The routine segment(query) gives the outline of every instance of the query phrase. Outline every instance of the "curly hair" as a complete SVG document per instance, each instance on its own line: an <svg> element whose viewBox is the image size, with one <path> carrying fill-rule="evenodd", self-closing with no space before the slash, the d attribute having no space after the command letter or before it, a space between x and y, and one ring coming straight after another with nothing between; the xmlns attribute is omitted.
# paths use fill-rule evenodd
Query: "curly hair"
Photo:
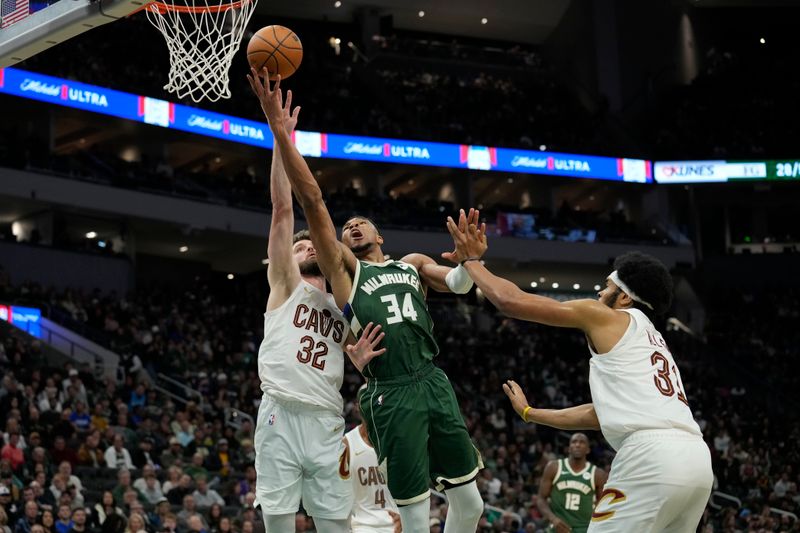
<svg viewBox="0 0 800 533"><path fill-rule="evenodd" d="M636 251L626 253L617 257L614 262L614 268L618 273L619 277L636 295L653 306L652 310L637 301L633 306L648 315L662 316L670 309L673 296L673 280L665 265L655 257Z"/></svg>
<svg viewBox="0 0 800 533"><path fill-rule="evenodd" d="M293 245L302 240L311 240L311 238L309 230L301 230L293 235L292 245L293 243Z"/></svg>

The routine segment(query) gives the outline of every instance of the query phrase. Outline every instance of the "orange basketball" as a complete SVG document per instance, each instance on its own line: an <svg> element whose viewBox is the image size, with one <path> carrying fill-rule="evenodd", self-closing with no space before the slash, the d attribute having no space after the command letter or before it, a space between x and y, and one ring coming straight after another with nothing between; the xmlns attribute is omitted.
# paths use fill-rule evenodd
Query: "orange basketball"
<svg viewBox="0 0 800 533"><path fill-rule="evenodd" d="M303 55L302 45L296 34L288 28L278 25L271 25L258 30L249 41L247 48L247 56L249 64L260 74L263 68L267 68L271 80L275 80L278 74L284 79L292 75L300 65Z"/></svg>

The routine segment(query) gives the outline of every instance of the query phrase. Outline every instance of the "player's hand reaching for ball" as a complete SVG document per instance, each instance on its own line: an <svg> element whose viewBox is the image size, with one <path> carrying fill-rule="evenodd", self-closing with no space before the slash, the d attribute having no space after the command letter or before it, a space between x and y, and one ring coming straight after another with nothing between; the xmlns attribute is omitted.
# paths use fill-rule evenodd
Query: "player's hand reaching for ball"
<svg viewBox="0 0 800 533"><path fill-rule="evenodd" d="M344 348L356 368L362 373L364 368L373 358L381 355L386 352L386 348L376 349L385 335L381 330L381 325L374 325L371 321L364 329L361 336L355 345L349 344Z"/></svg>
<svg viewBox="0 0 800 533"><path fill-rule="evenodd" d="M554 517L554 518L551 522L553 528L556 533L571 533L572 530L570 526L558 518Z"/></svg>
<svg viewBox="0 0 800 533"><path fill-rule="evenodd" d="M271 128L287 128L286 123L286 114L291 121L293 115L285 110L283 103L282 92L280 88L281 79L279 74L271 88L267 69L263 68L264 83L255 69L251 67L251 72L247 76L248 80L253 91L259 99L263 111L268 121ZM296 124L297 116L297 112L294 113L294 123ZM290 104L290 97L286 99Z"/></svg>
<svg viewBox="0 0 800 533"><path fill-rule="evenodd" d="M514 409L518 415L522 416L525 408L529 406L528 400L522 390L516 382L512 380L509 380L502 386L505 393L510 400Z"/></svg>
<svg viewBox="0 0 800 533"><path fill-rule="evenodd" d="M447 217L447 227L454 241L455 249L451 252L442 254L443 258L459 263L467 259L474 259L482 257L488 247L486 235L486 224L479 222L479 210L471 208L468 214L462 209L460 212L458 223L455 222L452 217Z"/></svg>

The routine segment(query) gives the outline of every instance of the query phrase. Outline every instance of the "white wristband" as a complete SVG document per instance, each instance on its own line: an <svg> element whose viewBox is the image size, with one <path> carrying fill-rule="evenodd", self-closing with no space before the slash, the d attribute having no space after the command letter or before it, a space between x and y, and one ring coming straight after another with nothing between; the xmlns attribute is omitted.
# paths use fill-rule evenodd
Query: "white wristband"
<svg viewBox="0 0 800 533"><path fill-rule="evenodd" d="M473 287L474 283L466 269L461 265L460 265L448 272L445 278L445 282L448 288L455 294L465 294Z"/></svg>

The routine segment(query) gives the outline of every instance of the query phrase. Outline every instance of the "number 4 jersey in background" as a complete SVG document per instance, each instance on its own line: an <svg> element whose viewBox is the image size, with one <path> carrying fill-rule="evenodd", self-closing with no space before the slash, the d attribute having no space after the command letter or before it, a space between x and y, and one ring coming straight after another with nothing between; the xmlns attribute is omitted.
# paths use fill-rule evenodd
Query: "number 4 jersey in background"
<svg viewBox="0 0 800 533"><path fill-rule="evenodd" d="M384 473L379 470L377 455L374 449L365 441L360 432L360 425L345 435L348 456L342 464L347 468L353 488L354 496L354 503L351 518L352 533L391 533L395 530L389 511L397 512L397 507L389 492Z"/></svg>

